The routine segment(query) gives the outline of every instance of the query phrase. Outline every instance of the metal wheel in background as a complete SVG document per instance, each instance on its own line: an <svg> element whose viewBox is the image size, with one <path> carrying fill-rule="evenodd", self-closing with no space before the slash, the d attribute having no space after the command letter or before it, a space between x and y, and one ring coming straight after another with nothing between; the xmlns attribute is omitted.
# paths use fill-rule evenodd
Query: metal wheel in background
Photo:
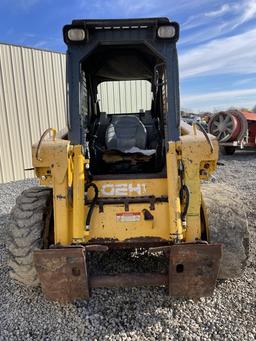
<svg viewBox="0 0 256 341"><path fill-rule="evenodd" d="M211 119L209 123L209 130L211 134L215 135L220 142L233 141L231 140L235 139L240 131L240 123L238 119L230 113L228 112L219 112L218 114L214 115Z"/></svg>

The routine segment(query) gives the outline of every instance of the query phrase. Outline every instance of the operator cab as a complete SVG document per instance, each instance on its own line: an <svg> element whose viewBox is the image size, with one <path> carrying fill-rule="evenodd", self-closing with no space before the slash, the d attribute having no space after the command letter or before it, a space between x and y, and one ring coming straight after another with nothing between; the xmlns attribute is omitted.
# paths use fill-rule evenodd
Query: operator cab
<svg viewBox="0 0 256 341"><path fill-rule="evenodd" d="M178 27L176 23L170 24L169 20L165 18L135 20L123 20L119 22L114 20L93 22L80 20L64 27L64 38L69 47L68 60L69 98L70 106L69 110L70 138L83 145L88 158L90 158L90 170L93 175L144 173L155 173L163 171L165 163L165 142L168 141L166 117L168 113L168 81L166 60L165 55L161 53L165 46L172 46L177 39L177 34ZM79 142L74 134L79 130L71 125L80 121ZM159 38L159 27L165 27L167 37ZM71 72L77 62L78 76ZM74 86L74 82L78 82L80 87ZM79 117L73 118L79 110ZM74 103L77 96L79 91L78 101ZM177 129L177 122L173 121L174 125ZM174 112L175 120L178 112ZM177 67L174 59L173 66ZM71 39L83 39L77 41Z"/></svg>

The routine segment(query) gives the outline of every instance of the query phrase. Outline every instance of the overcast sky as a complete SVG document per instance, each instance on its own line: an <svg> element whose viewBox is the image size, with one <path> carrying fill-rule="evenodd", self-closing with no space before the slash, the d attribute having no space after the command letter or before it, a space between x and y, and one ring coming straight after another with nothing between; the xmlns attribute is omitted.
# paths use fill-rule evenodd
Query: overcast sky
<svg viewBox="0 0 256 341"><path fill-rule="evenodd" d="M84 0L0 0L0 42L19 44L58 51L65 51L65 46L62 40L62 26L75 18L121 18L167 16L181 25L181 33L178 45L181 83L181 106L198 111L205 110L221 109L231 106L253 107L256 103L256 0L238 0L234 1L206 0Z"/></svg>

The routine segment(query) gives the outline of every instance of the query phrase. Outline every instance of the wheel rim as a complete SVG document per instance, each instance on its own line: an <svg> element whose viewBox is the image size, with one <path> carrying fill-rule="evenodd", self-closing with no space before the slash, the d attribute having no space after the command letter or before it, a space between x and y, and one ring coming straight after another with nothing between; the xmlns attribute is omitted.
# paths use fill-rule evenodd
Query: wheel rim
<svg viewBox="0 0 256 341"><path fill-rule="evenodd" d="M232 115L226 112L220 112L214 116L209 124L210 126L210 130L211 134L215 135L220 142L230 141L234 139L239 131L239 125L237 119Z"/></svg>

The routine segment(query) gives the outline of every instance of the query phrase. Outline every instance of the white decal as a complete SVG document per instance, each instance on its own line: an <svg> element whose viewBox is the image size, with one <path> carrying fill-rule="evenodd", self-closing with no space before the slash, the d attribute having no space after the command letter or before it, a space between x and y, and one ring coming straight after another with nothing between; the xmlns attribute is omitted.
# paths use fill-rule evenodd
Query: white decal
<svg viewBox="0 0 256 341"><path fill-rule="evenodd" d="M136 185L130 184L111 184L107 183L109 184L103 184L101 188L101 192L102 196L121 196L140 195L144 195L146 192L146 185L144 184L134 184Z"/></svg>
<svg viewBox="0 0 256 341"><path fill-rule="evenodd" d="M114 188L113 184L104 184L101 189L102 195L105 196L113 196L115 195Z"/></svg>
<svg viewBox="0 0 256 341"><path fill-rule="evenodd" d="M146 192L146 185L145 184L141 184L142 192L142 194L145 194Z"/></svg>
<svg viewBox="0 0 256 341"><path fill-rule="evenodd" d="M129 184L128 187L128 191L131 193L135 193L139 195L141 195L141 186L142 185L138 184L135 186L134 186L131 184Z"/></svg>
<svg viewBox="0 0 256 341"><path fill-rule="evenodd" d="M125 212L123 213L117 213L116 216L116 221L121 222L136 222L141 220L141 216L140 212Z"/></svg>
<svg viewBox="0 0 256 341"><path fill-rule="evenodd" d="M126 196L127 194L127 184L116 184L114 188L115 188L115 195L118 196Z"/></svg>

